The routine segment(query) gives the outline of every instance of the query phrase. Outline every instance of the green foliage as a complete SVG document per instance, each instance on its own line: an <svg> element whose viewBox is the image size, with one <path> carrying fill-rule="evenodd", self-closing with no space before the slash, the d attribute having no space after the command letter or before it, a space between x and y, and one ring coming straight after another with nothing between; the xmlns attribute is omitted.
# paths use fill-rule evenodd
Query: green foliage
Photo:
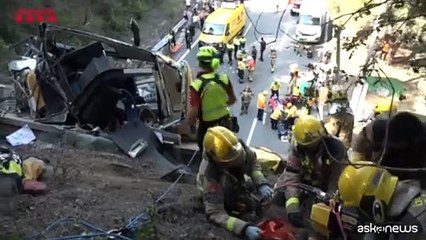
<svg viewBox="0 0 426 240"><path fill-rule="evenodd" d="M403 41L410 42L411 45L424 45L425 38L424 33L426 30L426 2L423 0L413 0L409 1L401 0L352 0L343 4L338 0L328 0L328 9L332 19L335 19L334 24L351 30L358 33L356 37L343 45L344 49L353 49L361 45L365 45L365 41L373 30L373 21L378 18L379 22L378 31L385 30L391 32L399 30L403 31Z"/></svg>
<svg viewBox="0 0 426 240"><path fill-rule="evenodd" d="M135 240L153 240L158 239L156 230L157 216L158 218L156 211L154 207L149 209L150 222L144 225L137 230L136 236Z"/></svg>
<svg viewBox="0 0 426 240"><path fill-rule="evenodd" d="M23 236L19 233L12 233L8 234L5 235L1 234L0 235L0 239L15 240L22 240L23 238Z"/></svg>

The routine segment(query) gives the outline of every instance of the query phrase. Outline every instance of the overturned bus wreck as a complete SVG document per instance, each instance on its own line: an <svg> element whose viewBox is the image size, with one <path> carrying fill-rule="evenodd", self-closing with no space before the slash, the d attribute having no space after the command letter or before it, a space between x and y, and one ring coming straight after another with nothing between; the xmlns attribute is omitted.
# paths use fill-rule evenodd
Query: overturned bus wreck
<svg viewBox="0 0 426 240"><path fill-rule="evenodd" d="M150 159L161 168L162 175L166 175L180 167L172 163L175 159L166 161L165 155L173 156L174 154L159 154L159 149L163 144L177 145L181 144L181 136L170 129L180 129L179 125L184 118L186 111L187 87L191 77L190 67L185 63L179 64L166 56L146 50L128 43L85 31L53 25L41 24L39 28L40 34L24 44L32 50L24 57L27 62L30 58L36 61L35 68L13 64L9 64L12 73L15 96L21 96L16 107L19 114L6 114L4 118L15 118L68 128L75 126L80 131L106 136L131 157L141 157ZM82 47L73 47L57 40L63 36L88 43Z"/></svg>

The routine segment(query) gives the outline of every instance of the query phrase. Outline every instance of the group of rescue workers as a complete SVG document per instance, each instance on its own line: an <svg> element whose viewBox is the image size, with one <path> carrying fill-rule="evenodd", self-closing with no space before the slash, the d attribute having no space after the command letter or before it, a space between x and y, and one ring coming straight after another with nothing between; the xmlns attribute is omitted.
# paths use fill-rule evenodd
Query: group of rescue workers
<svg viewBox="0 0 426 240"><path fill-rule="evenodd" d="M264 231L257 224L267 207L266 201L285 208L286 217L291 224L300 228L309 228L310 212L320 204L329 212L336 213L336 218L324 217L324 226L329 227L334 223L341 227L346 218L338 215L350 211L359 224L395 224L417 226L417 236L410 235L410 239L426 239L426 235L422 234L426 229L426 195L421 171L416 169L425 167L426 150L425 125L413 114L406 112L396 113L396 109L392 104L376 106L375 112L392 115L383 119L379 115L364 127L360 134L352 141L353 116L343 107L337 107L335 112L329 116L336 119L329 127L319 119L308 114L298 114L293 99L301 96L296 83L291 98L280 99L279 92L281 87L279 81L274 81L271 86L271 92L265 91L258 94L258 120L263 121L267 104L273 109L271 116L271 128L277 129L282 120L286 129L292 129L291 148L289 155L284 159L285 169L275 184L269 183L264 176L255 152L237 137L238 124L228 108L237 101L230 78L226 74L217 72L221 60L219 51L210 45L199 48L197 57L200 70L191 84L188 118L191 133L197 134L197 142L202 155L202 160L197 177L197 184L202 192L207 218L214 223L240 236L244 236L250 240L261 239ZM307 184L328 193L338 193L325 204L316 202L300 188L301 184ZM239 61L244 61L245 38L240 37L235 42L227 45L229 61L234 57ZM248 85L241 93L241 114L246 114L254 93ZM328 239L352 239L358 233L343 228L340 237ZM389 232L372 233L376 238L370 239L389 239ZM273 62L271 58L271 72L275 66L276 53ZM297 79L298 71L292 73L292 81ZM336 93L339 98L336 102L348 100ZM330 208L338 202L339 208ZM406 239L402 237L397 235L394 239ZM263 60L263 50L261 49L261 60ZM240 82L244 76L239 73ZM349 147L353 151L347 154ZM336 232L334 228L328 230Z"/></svg>

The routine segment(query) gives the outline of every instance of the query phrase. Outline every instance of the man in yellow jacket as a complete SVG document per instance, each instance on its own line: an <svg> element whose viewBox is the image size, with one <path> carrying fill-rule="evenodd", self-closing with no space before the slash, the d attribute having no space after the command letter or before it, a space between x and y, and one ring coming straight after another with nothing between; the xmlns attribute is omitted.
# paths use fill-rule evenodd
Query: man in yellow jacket
<svg viewBox="0 0 426 240"><path fill-rule="evenodd" d="M278 80L274 80L276 81L273 81L270 87L271 93L271 99L274 95L278 98L276 99L279 99L279 93L281 86L280 82Z"/></svg>
<svg viewBox="0 0 426 240"><path fill-rule="evenodd" d="M271 129L273 130L277 130L277 126L279 121L281 121L283 110L282 106L278 106L280 107L275 108L270 116L271 125Z"/></svg>
<svg viewBox="0 0 426 240"><path fill-rule="evenodd" d="M266 107L267 101L266 97L268 94L268 92L266 91L264 91L258 94L257 105L258 110L257 114L257 118L259 121L263 121L264 111Z"/></svg>

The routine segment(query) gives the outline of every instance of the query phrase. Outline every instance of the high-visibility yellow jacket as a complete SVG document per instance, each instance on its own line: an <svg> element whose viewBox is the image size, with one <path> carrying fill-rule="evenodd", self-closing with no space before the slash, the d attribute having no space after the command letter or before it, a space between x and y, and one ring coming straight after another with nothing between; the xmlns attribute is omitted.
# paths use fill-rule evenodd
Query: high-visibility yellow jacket
<svg viewBox="0 0 426 240"><path fill-rule="evenodd" d="M271 115L270 118L274 120L280 120L282 115L282 111L279 109L275 109Z"/></svg>
<svg viewBox="0 0 426 240"><path fill-rule="evenodd" d="M246 69L246 65L244 61L240 60L242 61L238 61L238 67L237 65L238 70L242 70Z"/></svg>
<svg viewBox="0 0 426 240"><path fill-rule="evenodd" d="M233 40L233 44L236 46L239 46L240 44L240 39L237 37L236 36Z"/></svg>
<svg viewBox="0 0 426 240"><path fill-rule="evenodd" d="M294 106L289 107L291 108L286 108L284 111L287 117L288 118L292 118L296 117L297 111L298 110L296 106L292 105Z"/></svg>
<svg viewBox="0 0 426 240"><path fill-rule="evenodd" d="M229 42L226 46L227 49L230 50L234 50L235 46L233 44L229 44Z"/></svg>
<svg viewBox="0 0 426 240"><path fill-rule="evenodd" d="M278 81L274 81L271 85L270 88L271 90L276 91L280 90L281 86L281 85Z"/></svg>
<svg viewBox="0 0 426 240"><path fill-rule="evenodd" d="M198 94L202 95L201 100L201 113L203 121L213 121L221 118L229 114L228 103L227 105L228 96L225 89L219 85L223 84L225 86L229 84L230 80L226 74L218 74L219 79L215 79L217 75L213 73L202 74L202 79L195 79L191 84L195 91L199 92L201 90L202 92ZM210 88L214 89L214 93L203 94L204 91L209 89ZM203 90L201 89L204 81L208 81ZM218 84L219 80L222 84Z"/></svg>

